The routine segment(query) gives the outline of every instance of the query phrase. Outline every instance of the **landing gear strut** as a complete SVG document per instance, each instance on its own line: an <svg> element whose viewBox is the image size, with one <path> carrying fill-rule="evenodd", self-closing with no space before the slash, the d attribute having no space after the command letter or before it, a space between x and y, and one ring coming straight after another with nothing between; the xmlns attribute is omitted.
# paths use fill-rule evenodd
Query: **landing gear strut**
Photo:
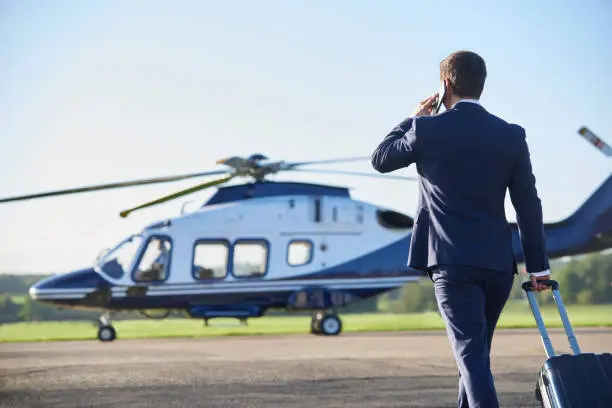
<svg viewBox="0 0 612 408"><path fill-rule="evenodd" d="M108 313L100 316L99 321L98 333L97 336L99 340L103 342L107 342L112 341L116 339L116 331L111 322L110 314Z"/></svg>
<svg viewBox="0 0 612 408"><path fill-rule="evenodd" d="M311 321L311 333L317 335L322 335L331 336L340 334L342 330L342 323L340 319L335 312L328 313L319 311L313 314Z"/></svg>

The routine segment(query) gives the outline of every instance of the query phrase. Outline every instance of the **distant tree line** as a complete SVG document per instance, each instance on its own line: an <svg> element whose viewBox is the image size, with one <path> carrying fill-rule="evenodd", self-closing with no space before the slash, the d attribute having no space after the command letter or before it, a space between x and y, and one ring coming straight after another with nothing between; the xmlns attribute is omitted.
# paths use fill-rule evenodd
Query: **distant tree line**
<svg viewBox="0 0 612 408"><path fill-rule="evenodd" d="M563 301L566 305L573 304L612 304L612 253L604 252L576 257L568 261L557 261L551 264L551 277L559 283L560 291ZM437 311L437 306L432 283L429 279L424 279L418 283L406 285L400 289L381 296L378 303L378 311L402 313ZM522 282L526 281L526 275L521 273L515 278L510 300L520 300L527 302L525 294L521 287ZM540 304L555 303L549 290L536 294Z"/></svg>
<svg viewBox="0 0 612 408"><path fill-rule="evenodd" d="M560 290L565 304L612 304L612 253L599 253L574 258L566 262L556 261L552 266L552 277L560 283ZM34 275L0 274L0 323L27 321L86 320L96 321L100 312L93 310L79 310L63 309L29 299L28 290L31 285L49 275ZM432 282L426 278L418 282L410 283L401 288L378 297L360 302L343 309L341 313L371 313L380 312L403 313L416 313L437 310ZM525 301L525 295L520 286L525 279L525 275L521 274L515 280L510 300ZM144 318L139 312L123 312L112 316L114 320ZM539 301L545 303L553 302L550 291L538 294ZM175 312L169 317L183 317L182 313Z"/></svg>

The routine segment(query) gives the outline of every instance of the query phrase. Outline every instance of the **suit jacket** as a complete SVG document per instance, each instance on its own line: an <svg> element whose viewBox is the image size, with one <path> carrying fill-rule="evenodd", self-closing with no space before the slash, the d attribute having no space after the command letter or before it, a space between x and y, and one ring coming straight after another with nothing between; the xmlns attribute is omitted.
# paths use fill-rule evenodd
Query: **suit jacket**
<svg viewBox="0 0 612 408"><path fill-rule="evenodd" d="M508 123L485 110L479 103L463 101L439 115L408 118L392 130L377 147L372 156L372 165L379 173L386 173L415 164L419 177L420 196L409 248L408 267L426 270L438 265L464 265L496 270L517 272L510 227L505 215L505 197L508 190L515 209L528 273L549 270L541 205L536 188L525 131L522 127Z"/></svg>

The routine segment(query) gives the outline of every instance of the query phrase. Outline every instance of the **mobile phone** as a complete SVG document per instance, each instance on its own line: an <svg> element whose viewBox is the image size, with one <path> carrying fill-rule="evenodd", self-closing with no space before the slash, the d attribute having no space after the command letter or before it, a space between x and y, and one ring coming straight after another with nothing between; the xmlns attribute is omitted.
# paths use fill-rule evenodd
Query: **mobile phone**
<svg viewBox="0 0 612 408"><path fill-rule="evenodd" d="M437 93L439 93L438 94L435 105L434 106L431 113L433 114L437 114L441 108L442 104L445 94L446 89L445 88L445 84L443 81L442 83Z"/></svg>

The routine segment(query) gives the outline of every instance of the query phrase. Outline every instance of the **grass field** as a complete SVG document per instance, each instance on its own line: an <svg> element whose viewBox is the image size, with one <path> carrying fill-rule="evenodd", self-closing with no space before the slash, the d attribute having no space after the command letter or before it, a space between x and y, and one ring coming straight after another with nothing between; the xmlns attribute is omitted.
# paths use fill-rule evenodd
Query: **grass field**
<svg viewBox="0 0 612 408"><path fill-rule="evenodd" d="M25 301L28 296L29 295L21 294L6 293L2 295L5 295L9 297L10 297L11 301L19 305L22 305Z"/></svg>
<svg viewBox="0 0 612 408"><path fill-rule="evenodd" d="M248 326L238 326L236 320L228 319L212 320L210 327L204 327L203 321L194 319L140 320L115 321L119 339L140 338L197 337L231 335L255 335L305 333L309 331L310 318L306 316L268 316L249 320ZM97 328L94 322L29 322L0 325L0 342L70 340L81 340L96 339ZM341 315L345 332L431 330L443 328L443 322L436 312L429 312L418 314L383 314ZM612 326L612 307L608 305L589 305L587 306L567 306L568 315L574 327ZM502 315L498 328L516 328L535 327L534 320L529 307L525 305L513 305L509 304ZM542 314L547 327L561 327L561 322L555 307L549 305L542 307Z"/></svg>

